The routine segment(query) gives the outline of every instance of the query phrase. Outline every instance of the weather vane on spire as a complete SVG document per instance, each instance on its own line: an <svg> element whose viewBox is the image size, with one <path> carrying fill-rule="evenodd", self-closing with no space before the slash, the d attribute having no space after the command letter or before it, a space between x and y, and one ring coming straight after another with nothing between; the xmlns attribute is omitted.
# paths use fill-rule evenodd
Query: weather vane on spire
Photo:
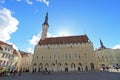
<svg viewBox="0 0 120 80"><path fill-rule="evenodd" d="M48 13L47 11L45 19L45 23L49 22L48 21Z"/></svg>

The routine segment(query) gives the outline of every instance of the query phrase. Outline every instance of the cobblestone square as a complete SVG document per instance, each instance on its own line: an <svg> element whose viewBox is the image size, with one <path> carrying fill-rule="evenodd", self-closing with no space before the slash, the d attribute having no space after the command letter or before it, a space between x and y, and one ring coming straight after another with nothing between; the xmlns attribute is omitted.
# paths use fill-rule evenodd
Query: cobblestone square
<svg viewBox="0 0 120 80"><path fill-rule="evenodd" d="M12 76L6 76L0 77L0 80L120 80L120 73L114 72L99 71L91 71L87 72L53 72L50 74L36 73L22 73L21 77L20 75L19 77L17 73L15 76L11 75Z"/></svg>

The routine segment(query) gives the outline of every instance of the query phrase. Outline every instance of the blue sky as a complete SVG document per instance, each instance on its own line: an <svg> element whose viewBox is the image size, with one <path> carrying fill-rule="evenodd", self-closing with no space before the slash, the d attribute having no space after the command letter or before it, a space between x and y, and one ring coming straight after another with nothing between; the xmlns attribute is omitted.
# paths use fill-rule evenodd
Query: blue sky
<svg viewBox="0 0 120 80"><path fill-rule="evenodd" d="M0 40L7 42L14 45L15 46L19 49L25 51L29 51L33 50L34 46L39 39L42 28L42 24L44 21L44 17L45 19L46 12L48 12L48 21L49 23L48 36L70 36L87 34L89 38L93 43L94 44L94 48L98 48L100 46L99 39L101 38L105 46L111 48L120 47L120 36L119 38L120 32L120 4L120 0L0 0ZM14 21L13 22L13 23L10 22ZM5 18L6 20L3 19Z"/></svg>

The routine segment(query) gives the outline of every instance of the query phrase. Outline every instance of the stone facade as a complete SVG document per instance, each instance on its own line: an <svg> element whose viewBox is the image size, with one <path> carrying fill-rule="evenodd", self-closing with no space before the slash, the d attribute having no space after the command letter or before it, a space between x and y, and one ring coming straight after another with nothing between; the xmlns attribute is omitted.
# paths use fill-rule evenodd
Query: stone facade
<svg viewBox="0 0 120 80"><path fill-rule="evenodd" d="M120 49L116 49L106 48L103 44L101 40L100 41L100 48L96 49L95 52L96 56L98 60L98 65L99 69L108 68L106 67L110 68L113 68L120 67Z"/></svg>
<svg viewBox="0 0 120 80"><path fill-rule="evenodd" d="M115 49L105 48L107 49L96 50L95 52L98 59L99 63L98 65L101 70L103 67L114 67L112 66L117 67L119 64L120 66L120 49Z"/></svg>
<svg viewBox="0 0 120 80"><path fill-rule="evenodd" d="M40 40L36 46L35 46L31 69L33 71L41 71L45 70L56 71L84 71L93 70L97 69L97 62L94 51L92 42L88 39L87 35L81 35L79 36L72 36L56 37L48 37L50 38L45 37L41 39ZM42 26L47 30L46 28L48 28L48 21L47 23L48 18L48 14L47 13L47 18ZM44 32L45 35L45 33L44 29L41 30L43 30L42 33ZM45 36L44 35L40 35L43 36ZM47 35L47 32L46 33Z"/></svg>
<svg viewBox="0 0 120 80"><path fill-rule="evenodd" d="M79 43L77 44L64 44L60 45L62 44L56 45L41 45L41 46L39 45L35 46L35 50L33 58L33 65L34 69L36 68L37 70L41 70L45 68L46 68L52 71L85 71L89 70L96 69L97 66L96 65L95 54L93 48L92 43Z"/></svg>
<svg viewBox="0 0 120 80"><path fill-rule="evenodd" d="M21 51L20 52L20 53L22 57L21 63L22 61L21 65L22 63L21 67L21 70L24 72L30 71L30 67L32 62L32 54L27 52Z"/></svg>

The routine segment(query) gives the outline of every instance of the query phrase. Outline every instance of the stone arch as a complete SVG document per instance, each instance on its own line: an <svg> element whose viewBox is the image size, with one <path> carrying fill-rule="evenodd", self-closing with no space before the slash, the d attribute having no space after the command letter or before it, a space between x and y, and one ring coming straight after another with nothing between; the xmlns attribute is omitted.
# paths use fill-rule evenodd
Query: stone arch
<svg viewBox="0 0 120 80"><path fill-rule="evenodd" d="M101 64L102 67L105 67L105 64Z"/></svg>
<svg viewBox="0 0 120 80"><path fill-rule="evenodd" d="M51 71L55 71L55 63L52 63L51 66Z"/></svg>
<svg viewBox="0 0 120 80"><path fill-rule="evenodd" d="M45 70L49 70L49 64L47 62L45 65Z"/></svg>
<svg viewBox="0 0 120 80"><path fill-rule="evenodd" d="M57 67L58 71L62 71L62 67L61 63L58 63Z"/></svg>
<svg viewBox="0 0 120 80"><path fill-rule="evenodd" d="M88 71L88 66L85 66L85 71Z"/></svg>
<svg viewBox="0 0 120 80"><path fill-rule="evenodd" d="M33 66L33 70L31 71L36 72L37 70L37 63L34 63Z"/></svg>
<svg viewBox="0 0 120 80"><path fill-rule="evenodd" d="M103 70L105 70L106 65L105 64L101 64L102 71Z"/></svg>
<svg viewBox="0 0 120 80"><path fill-rule="evenodd" d="M76 67L74 63L71 63L71 68L75 68Z"/></svg>
<svg viewBox="0 0 120 80"><path fill-rule="evenodd" d="M39 72L43 70L43 64L41 62L39 65L39 71L38 69Z"/></svg>
<svg viewBox="0 0 120 80"><path fill-rule="evenodd" d="M65 72L68 72L68 63L65 63L64 66L65 68Z"/></svg>
<svg viewBox="0 0 120 80"><path fill-rule="evenodd" d="M68 66L68 63L65 63L65 66Z"/></svg>
<svg viewBox="0 0 120 80"><path fill-rule="evenodd" d="M91 70L94 70L95 68L93 63L90 63Z"/></svg>
<svg viewBox="0 0 120 80"><path fill-rule="evenodd" d="M58 63L59 66L61 66L61 63Z"/></svg>
<svg viewBox="0 0 120 80"><path fill-rule="evenodd" d="M81 63L78 63L78 71L83 71L83 67Z"/></svg>
<svg viewBox="0 0 120 80"><path fill-rule="evenodd" d="M71 71L75 71L76 69L76 67L74 63L71 63Z"/></svg>

